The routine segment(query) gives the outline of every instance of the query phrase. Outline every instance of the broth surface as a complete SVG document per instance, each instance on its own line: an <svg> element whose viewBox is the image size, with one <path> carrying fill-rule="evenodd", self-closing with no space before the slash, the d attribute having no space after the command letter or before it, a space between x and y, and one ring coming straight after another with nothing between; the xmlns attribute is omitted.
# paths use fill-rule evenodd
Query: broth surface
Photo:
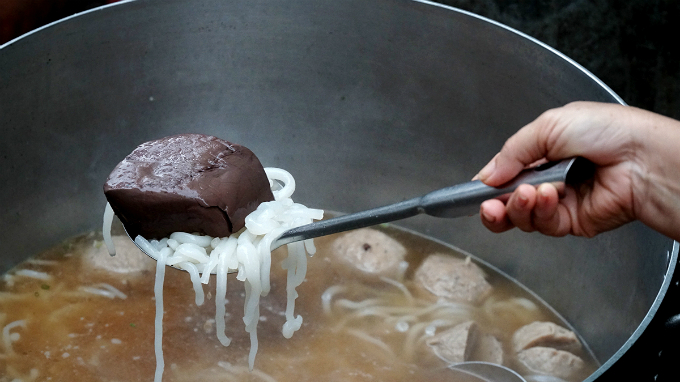
<svg viewBox="0 0 680 382"><path fill-rule="evenodd" d="M534 321L551 321L568 328L547 306L508 278L482 265L493 288L492 294L476 306L465 304L449 305L446 309L437 307L437 299L415 286L412 277L419 264L430 253L444 253L459 257L464 255L438 242L389 226L378 227L407 248L406 260L410 263L402 281L408 292L390 279L364 275L330 256L331 244L338 235L316 239L317 254L308 261L307 279L298 288L296 312L305 318L302 327L289 341L282 337L281 328L285 320L285 299L286 276L279 264L285 257L285 247L272 253L271 293L261 299L258 352L253 373L248 371L247 361L250 343L243 321L244 287L231 274L227 286L227 334L232 340L230 347L222 347L215 334L215 275L205 287L206 303L197 307L188 273L171 268L166 269L164 288L163 346L165 362L164 381L461 381L426 344L428 323L440 316L449 322L438 328L436 333L473 318L485 332L492 334L502 342L506 354L510 354L510 339L516 329ZM67 241L19 265L4 276L0 286L0 328L22 319L24 324L13 327L0 352L0 382L18 380L27 381L151 381L154 374L154 283L155 261L136 251L127 263L115 265L103 245L100 233L91 233ZM587 364L577 381L595 371L597 363L585 350L577 353ZM125 294L125 298L96 295L83 287L106 291L110 286ZM354 305L374 308L388 313L369 314ZM42 279L20 275L22 270L36 271ZM512 357L505 364L513 368Z"/></svg>

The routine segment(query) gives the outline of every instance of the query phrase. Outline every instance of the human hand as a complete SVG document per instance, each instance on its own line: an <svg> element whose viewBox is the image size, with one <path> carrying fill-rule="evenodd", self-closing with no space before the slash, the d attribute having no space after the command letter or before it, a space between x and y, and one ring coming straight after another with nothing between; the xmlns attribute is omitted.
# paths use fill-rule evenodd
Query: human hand
<svg viewBox="0 0 680 382"><path fill-rule="evenodd" d="M476 177L491 186L498 186L510 180L526 167L537 162L576 156L586 157L598 166L591 182L582 185L577 189L567 187L563 198L559 198L556 188L548 183L537 187L522 185L505 201L496 199L485 201L481 206L480 213L483 224L493 232L502 232L516 227L528 232L535 231L554 236L574 235L590 237L637 219L670 236L678 237L680 218L680 136L680 122L649 112L621 105L586 102L575 102L560 108L549 110L513 135L488 165Z"/></svg>

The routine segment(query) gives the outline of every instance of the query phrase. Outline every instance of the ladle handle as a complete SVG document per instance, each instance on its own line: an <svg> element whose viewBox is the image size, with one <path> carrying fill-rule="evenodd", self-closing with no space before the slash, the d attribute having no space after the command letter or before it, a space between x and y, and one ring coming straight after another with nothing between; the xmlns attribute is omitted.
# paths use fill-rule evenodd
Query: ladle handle
<svg viewBox="0 0 680 382"><path fill-rule="evenodd" d="M480 205L483 201L511 193L521 184L539 185L545 183L554 183L560 193L564 192L564 184L578 184L593 176L595 167L593 163L582 157L576 157L559 161L546 163L523 171L511 181L499 187L491 187L477 180L434 191L425 195L420 198L420 203L424 213L432 216L450 218L471 215L477 213Z"/></svg>
<svg viewBox="0 0 680 382"><path fill-rule="evenodd" d="M523 170L515 179L500 187L490 187L479 181L472 181L434 191L423 196L393 204L317 222L288 230L272 244L272 248L293 242L332 234L403 219L423 213L438 217L451 218L476 214L482 201L513 192L520 184L538 185L544 183L556 183L557 187L563 189L565 183L570 184L576 184L584 181L592 176L594 172L594 164L586 159L577 157L555 162L551 162L529 169Z"/></svg>

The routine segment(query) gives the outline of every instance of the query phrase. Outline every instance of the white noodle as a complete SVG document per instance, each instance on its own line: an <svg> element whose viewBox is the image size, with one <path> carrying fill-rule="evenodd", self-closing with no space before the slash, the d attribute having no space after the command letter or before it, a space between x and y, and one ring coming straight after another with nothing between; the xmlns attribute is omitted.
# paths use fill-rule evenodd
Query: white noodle
<svg viewBox="0 0 680 382"><path fill-rule="evenodd" d="M42 266L50 266L59 264L59 262L55 260L51 260L33 259L29 259L24 262L30 264Z"/></svg>
<svg viewBox="0 0 680 382"><path fill-rule="evenodd" d="M209 246L213 238L209 236L202 236L181 232L175 232L170 235L170 239L176 240L178 242L182 244L187 243L194 244L200 247L204 248Z"/></svg>
<svg viewBox="0 0 680 382"><path fill-rule="evenodd" d="M2 335L3 343L5 348L5 352L9 354L13 354L13 349L11 343L16 341L20 338L18 333L9 333L13 328L18 327L26 328L26 320L18 320L8 324L4 326Z"/></svg>
<svg viewBox="0 0 680 382"><path fill-rule="evenodd" d="M196 294L196 305L202 304L204 299L201 283L207 284L211 273L216 272L216 314L215 319L217 336L222 345L227 346L232 342L226 335L226 293L227 272L238 271L237 279L244 282L246 292L243 321L250 336L251 346L249 357L249 369L253 369L258 346L257 335L257 325L259 321L259 299L270 291L271 243L285 231L323 218L323 211L309 208L293 202L291 196L295 189L295 182L291 174L282 169L265 168L271 186L283 182L283 188L272 191L275 201L261 203L256 210L246 217L244 229L225 238L216 238L181 232L172 233L169 238L149 242L139 235L135 240L138 246L158 260L154 291L156 296L156 335L155 346L157 365L154 382L161 382L164 365L162 351L162 321L163 313L162 290L165 265L171 265L189 272ZM289 338L302 326L302 316L293 314L297 295L296 288L304 281L307 268L307 252L310 256L316 251L312 239L307 241L288 244L288 258L282 262L283 267L288 270L286 295L287 293L286 321L282 329L284 337ZM108 203L104 219L104 238L110 240L110 221L113 213ZM110 290L97 289L98 294L110 296L114 293Z"/></svg>
<svg viewBox="0 0 680 382"><path fill-rule="evenodd" d="M176 240L172 239L168 239L166 242L167 246L173 250L174 251L178 247L180 243ZM160 242L159 243L160 245Z"/></svg>
<svg viewBox="0 0 680 382"><path fill-rule="evenodd" d="M412 295L406 286L402 283L398 281L382 276L381 275L380 280L396 287L402 292L409 302L413 301L413 297Z"/></svg>
<svg viewBox="0 0 680 382"><path fill-rule="evenodd" d="M191 281L192 281L195 293L195 302L197 306L203 305L204 301L204 295L198 270L196 266L192 263L188 262L182 262L177 265L188 271L190 275Z"/></svg>
<svg viewBox="0 0 680 382"><path fill-rule="evenodd" d="M368 299L357 302L345 299L340 299L336 301L335 305L341 307L352 309L359 309L368 307L377 306L381 301L380 299L375 298L371 299Z"/></svg>
<svg viewBox="0 0 680 382"><path fill-rule="evenodd" d="M358 330L352 329L348 329L346 332L351 335L370 343L375 345L382 349L387 353L391 359L397 358L392 350L387 344L382 341L367 334Z"/></svg>
<svg viewBox="0 0 680 382"><path fill-rule="evenodd" d="M249 370L254 370L254 363L257 352L259 345L257 334L257 324L259 320L259 304L257 304L255 311L255 315L253 319L250 323L246 330L250 333L251 346L248 359ZM257 297L258 303L259 301L259 297Z"/></svg>
<svg viewBox="0 0 680 382"><path fill-rule="evenodd" d="M284 187L277 191L273 191L274 197L276 201L287 199L291 198L296 186L295 181L291 174L286 171L282 169L276 168L264 168L265 172L267 176L270 180L270 185L273 185L273 180L278 180L284 182Z"/></svg>
<svg viewBox="0 0 680 382"><path fill-rule="evenodd" d="M113 210L109 203L107 202L104 214L103 223L103 227L102 231L105 244L110 255L113 256L116 254L114 245L113 241L111 237L111 230L114 214Z"/></svg>
<svg viewBox="0 0 680 382"><path fill-rule="evenodd" d="M433 321L425 328L425 335L429 337L433 336L436 334L436 330L438 327L445 326L450 326L456 324L457 322L449 320L443 319L437 319Z"/></svg>
<svg viewBox="0 0 680 382"><path fill-rule="evenodd" d="M15 301L19 300L24 299L32 295L34 295L34 293L26 293L6 292L0 292L0 302L11 301ZM0 324L2 321L2 316L0 316Z"/></svg>
<svg viewBox="0 0 680 382"><path fill-rule="evenodd" d="M205 284L209 283L209 278L212 271L217 265L219 260L221 256L225 257L225 262L227 257L231 257L235 252L237 244L237 238L233 235L226 239L222 239L216 238L221 241L216 245L210 255L210 259L205 267L201 278L201 282Z"/></svg>
<svg viewBox="0 0 680 382"><path fill-rule="evenodd" d="M106 283L100 283L93 286L80 286L78 289L85 292L106 297L112 299L117 297L122 299L126 299L127 295L111 285Z"/></svg>
<svg viewBox="0 0 680 382"><path fill-rule="evenodd" d="M304 243L296 242L287 245L289 254L287 259L282 264L283 268L288 270L287 281L287 297L286 322L284 323L282 333L285 338L291 338L294 332L300 329L303 319L301 315L295 316L294 314L295 300L298 296L295 288L301 284L306 273L306 257L304 251Z"/></svg>
<svg viewBox="0 0 680 382"><path fill-rule="evenodd" d="M360 308L354 313L352 318L359 318L363 317L372 316L383 317L387 319L391 318L391 315L386 310L384 306L372 306L365 308Z"/></svg>
<svg viewBox="0 0 680 382"><path fill-rule="evenodd" d="M107 290L98 289L98 288L84 286L80 286L78 289L81 291L92 294L109 298L110 299L114 299L116 296L111 292Z"/></svg>
<svg viewBox="0 0 680 382"><path fill-rule="evenodd" d="M468 304L439 301L433 304L428 300L413 297L404 284L393 279L381 278L383 282L393 285L399 289L399 294L390 293L386 295L382 291L378 297L355 301L344 298L333 299L338 293L347 291L347 287L336 285L329 287L322 295L322 306L325 314L331 317L338 316L342 317L334 326L333 331L342 330L364 340L383 348L388 347L383 341L350 328L364 326L368 321L363 319L370 316L378 319L373 322L380 322L384 329L378 329L403 333L403 343L399 346L401 350L400 359L406 362L412 362L417 347L428 338L434 335L438 327L453 326L469 318L476 309ZM395 297L403 301L403 306L394 302ZM362 293L375 294L376 290L367 290Z"/></svg>
<svg viewBox="0 0 680 382"><path fill-rule="evenodd" d="M127 297L128 296L113 286L107 283L99 283L94 286L98 287L103 288L109 291L115 295L115 296L120 298L122 299L126 299Z"/></svg>
<svg viewBox="0 0 680 382"><path fill-rule="evenodd" d="M322 304L324 313L331 316L331 301L335 294L340 293L346 291L347 287L340 285L334 285L325 290L321 296Z"/></svg>
<svg viewBox="0 0 680 382"><path fill-rule="evenodd" d="M515 298L511 299L511 301L524 308L531 311L538 311L539 309L537 305L533 302L529 300L526 298L520 297Z"/></svg>
<svg viewBox="0 0 680 382"><path fill-rule="evenodd" d="M10 287L14 285L14 277L8 273L4 275L3 274L2 278L5 283Z"/></svg>
<svg viewBox="0 0 680 382"><path fill-rule="evenodd" d="M216 281L216 331L218 339L224 347L229 346L231 341L225 334L226 327L225 320L226 309L225 304L226 304L227 278L227 253L222 253L219 257L217 268Z"/></svg>
<svg viewBox="0 0 680 382"><path fill-rule="evenodd" d="M135 243L147 253L153 256L157 259L156 270L156 275L154 287L155 300L156 304L155 325L155 335L154 348L156 360L156 369L154 377L154 382L161 382L164 369L164 363L162 345L162 332L163 310L163 287L167 254L166 252L157 250L146 240L141 236L135 237Z"/></svg>
<svg viewBox="0 0 680 382"><path fill-rule="evenodd" d="M49 280L52 278L49 274L42 272L27 269L23 269L15 272L15 276L21 276L33 278L43 280Z"/></svg>
<svg viewBox="0 0 680 382"><path fill-rule="evenodd" d="M406 333L406 337L404 341L403 348L403 353L406 359L412 359L415 349L416 337L430 324L427 322L420 322L411 326Z"/></svg>

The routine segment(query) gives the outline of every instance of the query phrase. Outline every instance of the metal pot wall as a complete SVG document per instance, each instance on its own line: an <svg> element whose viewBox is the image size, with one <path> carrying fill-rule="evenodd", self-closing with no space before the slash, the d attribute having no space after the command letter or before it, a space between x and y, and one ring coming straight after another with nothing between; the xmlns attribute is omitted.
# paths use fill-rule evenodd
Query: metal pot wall
<svg viewBox="0 0 680 382"><path fill-rule="evenodd" d="M512 133L547 109L579 99L623 103L609 88L573 61L537 41L494 22L464 12L422 1L396 0L291 0L283 2L260 0L138 0L87 12L41 29L0 48L0 204L1 273L19 261L67 237L100 227L104 203L101 186L110 169L140 142L179 132L203 132L243 144L255 151L265 165L286 168L294 174L299 185L296 199L307 205L348 212L386 204L471 178ZM670 285L678 253L678 244L636 223L595 238L550 238L518 232L497 235L487 232L476 218L449 220L421 217L403 221L400 225L449 242L492 263L540 295L578 329L603 365L589 380L616 380L631 375L634 362L620 362L643 343L656 343L652 328L675 312L665 308L663 317L656 313ZM641 352L656 358L657 349Z"/></svg>

